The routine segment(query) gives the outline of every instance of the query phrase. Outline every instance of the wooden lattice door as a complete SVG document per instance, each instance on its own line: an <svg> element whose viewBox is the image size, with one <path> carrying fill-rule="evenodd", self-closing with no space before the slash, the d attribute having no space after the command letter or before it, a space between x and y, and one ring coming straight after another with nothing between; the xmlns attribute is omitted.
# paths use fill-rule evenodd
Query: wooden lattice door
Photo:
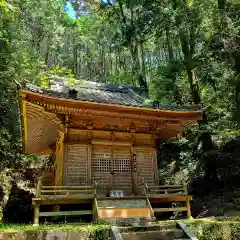
<svg viewBox="0 0 240 240"><path fill-rule="evenodd" d="M113 146L112 149L112 169L113 173L112 178L113 189L118 190L123 190L124 194L129 194L133 192L132 179L132 169L131 152L130 147L123 147Z"/></svg>
<svg viewBox="0 0 240 240"><path fill-rule="evenodd" d="M132 193L132 168L130 148L128 147L107 146L93 145L92 148L92 177L95 177L98 181L98 188L106 193L110 190L123 190L126 195Z"/></svg>

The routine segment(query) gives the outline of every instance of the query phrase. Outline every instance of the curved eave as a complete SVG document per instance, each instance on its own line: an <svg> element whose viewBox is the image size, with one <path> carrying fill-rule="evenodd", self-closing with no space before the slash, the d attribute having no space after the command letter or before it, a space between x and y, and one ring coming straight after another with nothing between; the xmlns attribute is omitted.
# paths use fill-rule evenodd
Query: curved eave
<svg viewBox="0 0 240 240"><path fill-rule="evenodd" d="M125 113L133 113L137 114L140 113L143 115L149 115L157 117L176 118L182 119L201 120L203 119L203 110L191 111L179 111L159 109L146 108L142 107L137 107L121 105L114 104L110 104L94 102L78 100L62 98L53 97L46 94L42 94L25 90L21 90L20 93L26 96L26 100L31 101L41 101L47 104L51 104L64 105L69 107L78 108L82 108L95 109L105 111L109 111Z"/></svg>

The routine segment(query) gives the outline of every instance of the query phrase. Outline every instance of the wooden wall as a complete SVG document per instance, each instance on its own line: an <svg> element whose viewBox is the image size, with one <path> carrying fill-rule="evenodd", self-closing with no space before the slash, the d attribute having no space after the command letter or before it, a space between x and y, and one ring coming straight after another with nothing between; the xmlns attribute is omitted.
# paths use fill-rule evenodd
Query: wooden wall
<svg viewBox="0 0 240 240"><path fill-rule="evenodd" d="M96 178L99 184L99 190L106 194L110 189L121 190L128 194L140 192L142 179L145 178L149 185L158 184L158 175L153 137L151 134L139 134L128 132L128 133L93 130L81 130L76 129L67 131L70 133L65 138L65 142L59 148L60 142L57 143L56 156L56 184L71 185L88 185L92 184L92 179ZM61 162L64 157L64 163ZM134 167L134 162L136 163L136 167Z"/></svg>
<svg viewBox="0 0 240 240"><path fill-rule="evenodd" d="M63 184L66 185L74 186L83 185L88 185L88 167L91 167L87 165L88 149L87 145L81 144L65 144L65 153L64 168L63 172L64 172L63 180Z"/></svg>

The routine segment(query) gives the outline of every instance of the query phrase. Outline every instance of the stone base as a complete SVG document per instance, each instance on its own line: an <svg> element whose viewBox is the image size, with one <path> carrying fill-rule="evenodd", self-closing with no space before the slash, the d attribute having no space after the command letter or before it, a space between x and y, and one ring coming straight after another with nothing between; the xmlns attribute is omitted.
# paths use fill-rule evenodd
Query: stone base
<svg viewBox="0 0 240 240"><path fill-rule="evenodd" d="M104 221L111 224L111 225L122 226L147 226L153 222L157 220L156 219L155 217L137 217L133 218L113 218L105 219Z"/></svg>

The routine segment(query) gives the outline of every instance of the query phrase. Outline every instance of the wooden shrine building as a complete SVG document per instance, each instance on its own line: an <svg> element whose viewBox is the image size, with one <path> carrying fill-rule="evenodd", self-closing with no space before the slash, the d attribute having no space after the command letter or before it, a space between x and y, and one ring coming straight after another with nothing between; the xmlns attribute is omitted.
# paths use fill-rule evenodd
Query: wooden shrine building
<svg viewBox="0 0 240 240"><path fill-rule="evenodd" d="M59 209L54 212L39 213L39 205L47 205L76 204L82 201L93 201L94 208L92 213L95 218L113 217L117 215L122 216L115 208L115 213L99 209L100 199L110 199L115 190L120 191L121 195L120 199L147 197L148 205L154 198L148 191L143 192L143 184L148 190L155 187L155 200L161 202L160 199L167 194L181 197L189 203L185 189L178 186L167 186L171 190L161 189L159 185L156 146L156 139L164 141L177 136L188 126L202 119L203 110L200 106L182 107L154 104L146 99L141 88L80 81L76 82L74 88L69 86L66 79L52 77L51 82L51 89L42 89L31 85L19 90L20 99L22 142L25 155L45 155L54 156L55 160L50 183L41 179L38 184L36 196L33 200L35 215L34 221L37 225L39 216L67 215ZM141 216L154 216L154 212L149 204L150 213L143 212ZM129 210L129 217L139 216L139 210L133 213ZM79 215L84 212L78 211Z"/></svg>

